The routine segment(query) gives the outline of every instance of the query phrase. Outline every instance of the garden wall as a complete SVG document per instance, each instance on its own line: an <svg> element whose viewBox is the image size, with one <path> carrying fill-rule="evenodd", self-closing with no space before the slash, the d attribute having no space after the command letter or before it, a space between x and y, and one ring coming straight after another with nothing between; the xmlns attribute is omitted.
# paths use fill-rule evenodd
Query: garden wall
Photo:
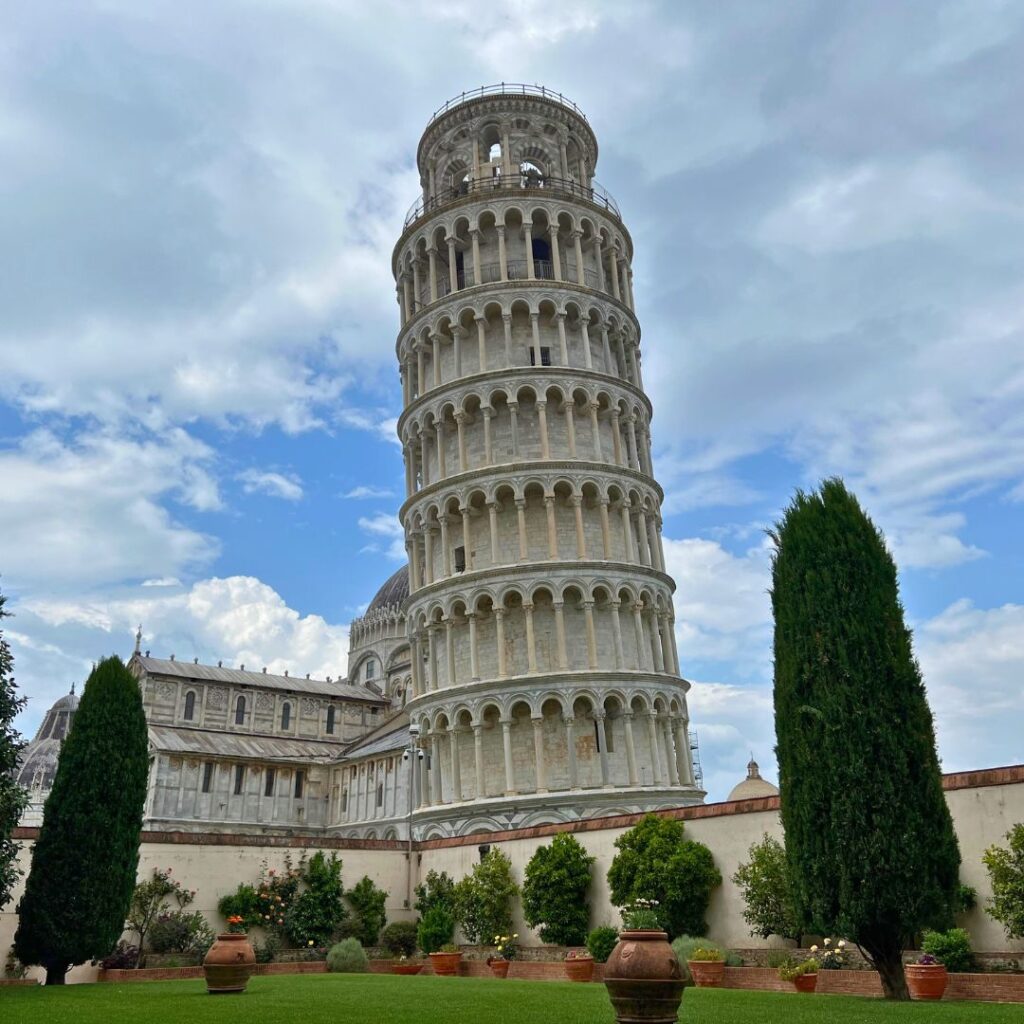
<svg viewBox="0 0 1024 1024"><path fill-rule="evenodd" d="M289 850L296 859L304 849L335 849L343 859L345 884L351 885L365 874L390 894L387 910L389 921L413 916L405 905L408 881L405 845L395 841L324 838L145 832L140 859L140 877L148 876L153 868L172 866L175 877L197 891L196 908L203 911L215 926L221 925L215 906L220 896L257 877L262 862L280 869ZM1024 942L1007 940L1002 927L983 912L989 884L980 856L989 845L999 842L1014 823L1024 821L1024 765L944 776L944 787L962 849L962 880L978 889L979 906L963 919L976 948L1024 958ZM764 832L781 837L777 797L713 804L661 812L684 820L689 835L709 845L725 881L713 895L709 915L709 936L726 947L757 947L742 919L743 900L730 878L750 847ZM510 832L425 841L416 845L413 885L430 869L444 870L459 878L479 860L479 845L499 846L510 857L519 880L532 853L558 831L571 831L595 857L592 923L618 923L618 914L610 904L604 878L613 856L615 839L639 819L631 815L556 826L539 826ZM17 924L13 912L21 889L0 917L0 957L5 956ZM22 829L18 836L25 840L20 862L27 871L34 829ZM68 980L94 980L95 969L77 967ZM526 944L537 941L520 918L516 927Z"/></svg>

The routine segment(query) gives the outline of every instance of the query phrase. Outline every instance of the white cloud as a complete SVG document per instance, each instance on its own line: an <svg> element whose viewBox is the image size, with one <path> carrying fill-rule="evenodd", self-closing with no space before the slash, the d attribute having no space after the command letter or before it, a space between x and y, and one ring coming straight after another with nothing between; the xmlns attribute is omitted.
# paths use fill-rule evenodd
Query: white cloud
<svg viewBox="0 0 1024 1024"><path fill-rule="evenodd" d="M158 436L127 438L100 431L65 440L43 428L23 437L17 446L0 452L0 564L9 587L101 585L134 577L172 576L208 563L218 550L215 540L180 523L163 505L169 499L205 512L221 507L216 484L208 470L215 456L208 447L175 429Z"/></svg>
<svg viewBox="0 0 1024 1024"><path fill-rule="evenodd" d="M390 541L382 551L387 557L397 561L404 561L408 558L405 548L405 536L403 528L396 515L380 512L370 517L359 517L358 522L359 529L373 537L379 537ZM372 542L361 550L371 552L378 552L382 550L377 543Z"/></svg>
<svg viewBox="0 0 1024 1024"><path fill-rule="evenodd" d="M360 485L340 495L344 499L356 500L389 498L393 496L393 492L388 489L364 485Z"/></svg>
<svg viewBox="0 0 1024 1024"><path fill-rule="evenodd" d="M179 587L182 585L180 580L176 577L161 577L144 580L141 584L142 587Z"/></svg>
<svg viewBox="0 0 1024 1024"><path fill-rule="evenodd" d="M298 476L294 474L284 474L273 471L250 468L238 474L236 478L242 482L245 492L249 494L260 493L290 501L298 501L302 499L304 493L302 483Z"/></svg>

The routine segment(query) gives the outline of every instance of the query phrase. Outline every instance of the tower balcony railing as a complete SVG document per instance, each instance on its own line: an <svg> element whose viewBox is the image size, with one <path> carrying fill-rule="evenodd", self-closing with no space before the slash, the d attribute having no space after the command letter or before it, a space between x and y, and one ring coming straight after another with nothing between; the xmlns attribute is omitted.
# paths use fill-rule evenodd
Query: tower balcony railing
<svg viewBox="0 0 1024 1024"><path fill-rule="evenodd" d="M419 199L409 210L405 218L403 230L427 214L432 213L468 196L484 196L499 193L503 194L525 192L581 199L595 204L611 212L616 218L621 219L618 205L612 196L595 181L592 186L587 186L571 178L543 176L531 171L509 176L471 178L450 186L443 186L436 195L426 200Z"/></svg>
<svg viewBox="0 0 1024 1024"><path fill-rule="evenodd" d="M508 281L555 280L553 264L550 260L534 259L534 278L530 278L527 260L508 260L506 264ZM488 263L480 266L479 284L488 284L501 282L501 263ZM466 270L458 270L457 275L457 290L460 291L474 284L471 272L467 274ZM584 267L584 282L587 287L598 289L599 282L597 271ZM578 283L577 271L575 265L568 263L563 272L563 281L574 285ZM429 288L423 288L418 296L415 311L425 308L431 301ZM452 293L450 278L446 277L438 282L438 300Z"/></svg>
<svg viewBox="0 0 1024 1024"><path fill-rule="evenodd" d="M528 95L539 96L554 101L571 110L587 122L586 114L572 101L560 93L541 86L521 83L502 83L484 86L463 92L449 99L431 115L428 126L450 110L472 100L492 95Z"/></svg>

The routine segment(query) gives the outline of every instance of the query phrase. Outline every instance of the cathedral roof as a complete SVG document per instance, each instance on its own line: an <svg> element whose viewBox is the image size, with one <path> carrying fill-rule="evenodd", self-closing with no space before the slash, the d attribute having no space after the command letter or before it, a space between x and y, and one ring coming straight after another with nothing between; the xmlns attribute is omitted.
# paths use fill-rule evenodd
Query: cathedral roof
<svg viewBox="0 0 1024 1024"><path fill-rule="evenodd" d="M357 759L405 748L409 742L409 715L403 711L388 720L376 729L355 741L345 752L346 759Z"/></svg>
<svg viewBox="0 0 1024 1024"><path fill-rule="evenodd" d="M728 801L742 800L779 795L778 787L760 777L759 766L752 758L747 767L747 777L734 787L727 798Z"/></svg>
<svg viewBox="0 0 1024 1024"><path fill-rule="evenodd" d="M62 742L69 732L74 715L79 703L79 697L72 691L58 699L48 711L34 738L22 751L18 772L18 783L29 790L35 786L48 791L52 786L60 753Z"/></svg>
<svg viewBox="0 0 1024 1024"><path fill-rule="evenodd" d="M335 759L340 745L337 741L319 740L308 738L292 738L168 726L150 725L148 731L150 746L162 752L181 755L225 757L234 759L311 761Z"/></svg>
<svg viewBox="0 0 1024 1024"><path fill-rule="evenodd" d="M393 605L401 605L410 594L408 565L404 565L395 572L379 589L367 608L367 613Z"/></svg>

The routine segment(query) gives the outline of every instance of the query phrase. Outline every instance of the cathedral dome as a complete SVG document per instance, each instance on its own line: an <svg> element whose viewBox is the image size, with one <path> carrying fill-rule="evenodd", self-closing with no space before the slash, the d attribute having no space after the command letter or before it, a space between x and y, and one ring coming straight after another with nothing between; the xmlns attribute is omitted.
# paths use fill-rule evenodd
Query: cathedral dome
<svg viewBox="0 0 1024 1024"><path fill-rule="evenodd" d="M777 787L761 777L757 762L751 759L747 767L747 776L734 787L727 798L728 801L744 800L778 795L779 791Z"/></svg>
<svg viewBox="0 0 1024 1024"><path fill-rule="evenodd" d="M46 792L51 788L56 772L62 742L69 732L74 715L79 703L79 697L72 691L57 700L47 713L35 737L23 750L18 771L18 783L26 789Z"/></svg>
<svg viewBox="0 0 1024 1024"><path fill-rule="evenodd" d="M410 594L408 565L404 565L395 572L379 589L367 608L367 613L384 608L391 605L401 605Z"/></svg>

